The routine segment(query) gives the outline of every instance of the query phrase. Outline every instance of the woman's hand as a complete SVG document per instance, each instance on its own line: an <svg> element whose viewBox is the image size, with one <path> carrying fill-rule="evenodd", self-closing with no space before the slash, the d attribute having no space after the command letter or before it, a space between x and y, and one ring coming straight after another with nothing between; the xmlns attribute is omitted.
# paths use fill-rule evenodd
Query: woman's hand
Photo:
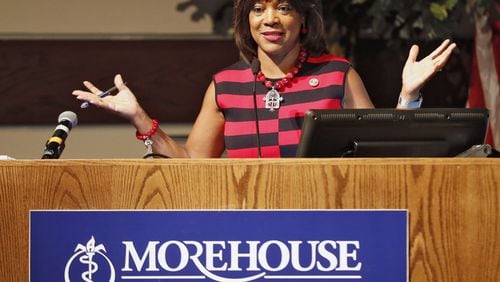
<svg viewBox="0 0 500 282"><path fill-rule="evenodd" d="M403 98L410 101L418 99L419 91L424 85L434 74L442 69L445 65L456 46L456 44L447 39L442 44L426 57L419 61L416 60L419 52L419 48L417 45L413 45L410 50L409 55L403 70L402 77L402 89L401 94Z"/></svg>
<svg viewBox="0 0 500 282"><path fill-rule="evenodd" d="M99 107L112 111L124 117L129 120L131 120L136 116L140 109L140 107L135 96L124 83L121 75L116 75L114 79L114 83L119 92L115 95L109 95L103 98L96 96L103 92L103 91L88 81L83 82L84 85L89 91L75 90L72 94L79 100L87 101L93 105Z"/></svg>

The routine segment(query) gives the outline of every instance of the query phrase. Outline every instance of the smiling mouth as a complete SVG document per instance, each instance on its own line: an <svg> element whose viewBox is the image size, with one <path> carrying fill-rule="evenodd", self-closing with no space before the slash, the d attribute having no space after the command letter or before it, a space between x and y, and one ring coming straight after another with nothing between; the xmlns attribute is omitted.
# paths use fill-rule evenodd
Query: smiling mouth
<svg viewBox="0 0 500 282"><path fill-rule="evenodd" d="M263 37L267 40L273 42L278 41L284 38L284 33L282 32L262 32Z"/></svg>

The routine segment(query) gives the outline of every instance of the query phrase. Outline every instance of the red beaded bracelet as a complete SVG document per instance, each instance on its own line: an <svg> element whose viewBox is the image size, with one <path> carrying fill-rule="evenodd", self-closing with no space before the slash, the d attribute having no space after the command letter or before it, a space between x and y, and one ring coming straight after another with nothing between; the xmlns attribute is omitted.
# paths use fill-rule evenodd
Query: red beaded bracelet
<svg viewBox="0 0 500 282"><path fill-rule="evenodd" d="M159 122L155 119L152 119L152 127L147 133L143 134L140 134L137 130L136 133L136 138L140 140L145 140L151 138L152 135L157 131L159 126Z"/></svg>

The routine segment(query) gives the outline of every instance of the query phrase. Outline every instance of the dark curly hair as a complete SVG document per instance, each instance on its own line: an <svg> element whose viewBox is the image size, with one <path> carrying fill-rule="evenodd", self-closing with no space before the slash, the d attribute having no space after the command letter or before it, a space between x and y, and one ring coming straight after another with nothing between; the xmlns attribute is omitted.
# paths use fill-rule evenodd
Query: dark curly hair
<svg viewBox="0 0 500 282"><path fill-rule="evenodd" d="M301 36L301 45L312 55L319 55L327 53L327 48L325 35L321 1L317 0L287 0L290 4L299 14L305 18L305 24L308 30L306 34ZM251 36L249 18L250 13L257 0L234 0L234 31L236 44L239 49L241 57L247 62L251 62L253 58L257 56L257 45Z"/></svg>

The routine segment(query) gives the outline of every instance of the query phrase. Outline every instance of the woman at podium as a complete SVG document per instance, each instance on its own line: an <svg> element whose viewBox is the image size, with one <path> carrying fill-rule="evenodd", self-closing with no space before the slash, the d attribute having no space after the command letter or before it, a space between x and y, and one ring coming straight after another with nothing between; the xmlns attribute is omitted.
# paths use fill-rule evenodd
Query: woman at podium
<svg viewBox="0 0 500 282"><path fill-rule="evenodd" d="M102 95L103 91L88 81L83 82L87 90L74 90L76 98L116 113L130 121L137 131L136 137L145 142L153 154L171 157L188 157L197 158L220 157L226 150L228 157L238 158L259 157L274 158L295 156L301 133L301 120L308 109L373 108L372 104L360 76L346 59L330 55L327 50L322 15L321 0L234 0L234 22L235 40L241 56L241 60L215 74L206 91L202 106L185 146L179 145L160 128L158 122L144 111L131 90L124 83L120 75L115 76L114 83L119 92L115 95ZM430 78L445 65L456 45L446 40L437 48L422 60L416 60L419 52L418 46L412 46L402 73L402 89L397 103L397 108L415 108L420 106L422 97L419 91Z"/></svg>

